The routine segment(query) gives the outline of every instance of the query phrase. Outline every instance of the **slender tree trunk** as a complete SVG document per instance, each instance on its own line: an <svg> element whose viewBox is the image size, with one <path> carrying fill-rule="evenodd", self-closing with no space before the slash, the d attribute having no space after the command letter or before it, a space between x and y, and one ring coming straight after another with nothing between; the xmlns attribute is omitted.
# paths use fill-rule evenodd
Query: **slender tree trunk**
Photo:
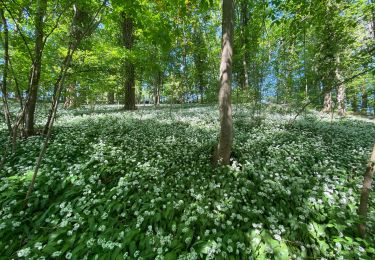
<svg viewBox="0 0 375 260"><path fill-rule="evenodd" d="M115 103L115 95L114 91L109 91L107 94L107 100L108 104L112 105L113 104Z"/></svg>
<svg viewBox="0 0 375 260"><path fill-rule="evenodd" d="M360 203L358 210L358 212L360 219L360 223L358 226L358 230L361 237L364 237L366 233L366 222L368 207L368 203L371 186L375 170L375 145L374 143L371 156L366 171L364 175L364 179L362 188L361 192Z"/></svg>
<svg viewBox="0 0 375 260"><path fill-rule="evenodd" d="M307 61L306 50L306 23L304 23L303 41L303 56L304 76L304 83L305 87L304 92L305 96L305 100L307 100L309 99L308 92L308 79L307 75L308 71Z"/></svg>
<svg viewBox="0 0 375 260"><path fill-rule="evenodd" d="M125 103L124 110L136 110L135 83L135 69L134 62L129 58L125 60L124 69L124 73L125 79L124 83L125 95ZM134 25L133 18L129 17L124 11L122 14L122 33L123 45L128 51L132 51L134 40L134 34L133 36L134 29Z"/></svg>
<svg viewBox="0 0 375 260"><path fill-rule="evenodd" d="M247 32L248 20L249 20L248 13L248 8L247 1L242 1L241 4L241 43L243 51L242 60L242 82L241 86L243 90L249 87L248 69L247 68L248 53L247 42L248 40L246 30Z"/></svg>
<svg viewBox="0 0 375 260"><path fill-rule="evenodd" d="M181 90L182 95L184 95L186 90L187 90L187 36L185 30L185 21L183 21L183 37L182 56L182 82L181 86L182 92Z"/></svg>
<svg viewBox="0 0 375 260"><path fill-rule="evenodd" d="M54 96L52 100L52 105L46 126L45 125L46 136L41 148L39 155L36 161L34 172L25 198L25 206L27 206L29 199L34 187L36 180L37 175L42 162L43 157L47 150L48 145L51 134L54 121L57 111L60 98L63 88L68 69L71 63L74 53L82 39L90 33L90 29L93 29L95 24L95 20L101 10L105 5L107 1L104 1L95 14L92 21L90 23L86 28L82 28L84 22L81 18L81 16L84 12L75 4L75 13L72 24L71 29L70 36L74 38L69 43L68 51L61 67L59 75L55 83L54 90Z"/></svg>
<svg viewBox="0 0 375 260"><path fill-rule="evenodd" d="M200 103L203 104L204 102L204 91L203 86L200 86L199 91L200 89Z"/></svg>
<svg viewBox="0 0 375 260"><path fill-rule="evenodd" d="M3 28L4 39L3 43L4 53L4 62L3 69L2 82L1 89L3 102L5 119L9 132L10 136L12 136L12 125L8 102L7 83L9 59L9 37L8 26L7 21L5 17L4 10L0 8L1 17Z"/></svg>
<svg viewBox="0 0 375 260"><path fill-rule="evenodd" d="M346 97L346 89L344 84L340 84L338 88L337 100L338 104L338 114L341 116L345 116L346 114L346 107L345 103Z"/></svg>
<svg viewBox="0 0 375 260"><path fill-rule="evenodd" d="M50 112L48 115L47 121L44 127L43 134L47 135L51 124L51 120L53 120L55 116L54 115L54 107L58 105L60 97L62 86L64 82L67 73L67 69L69 68L73 55L74 52L78 43L75 44L71 43L70 44L68 49L68 53L66 55L62 65L60 69L60 72L55 84L54 89L54 93L52 99L51 107Z"/></svg>
<svg viewBox="0 0 375 260"><path fill-rule="evenodd" d="M230 157L233 139L233 123L232 118L231 95L231 85L232 67L233 45L234 21L234 4L233 0L223 0L222 7L222 48L220 70L220 85L219 96L220 118L220 137L218 146L214 156L214 163L217 164L228 165L230 162Z"/></svg>
<svg viewBox="0 0 375 260"><path fill-rule="evenodd" d="M65 100L64 104L64 108L67 109L74 107L75 107L75 101L76 103L75 96L75 90L76 92L75 84L69 84L69 85L66 90Z"/></svg>
<svg viewBox="0 0 375 260"><path fill-rule="evenodd" d="M361 105L361 112L365 114L367 113L368 103L368 95L365 82L364 83L362 90Z"/></svg>
<svg viewBox="0 0 375 260"><path fill-rule="evenodd" d="M202 30L197 28L193 28L193 39L192 37L194 47L193 52L193 59L195 66L195 81L198 87L198 91L200 96L200 102L203 103L204 101L204 90L207 83L206 82L206 77L207 65L206 63L207 59L207 55L206 42L205 42ZM197 102L199 102L198 93L197 94Z"/></svg>
<svg viewBox="0 0 375 260"><path fill-rule="evenodd" d="M353 95L352 100L352 109L354 113L357 113L358 111L358 102L357 93L356 91Z"/></svg>
<svg viewBox="0 0 375 260"><path fill-rule="evenodd" d="M346 107L345 103L346 97L346 89L344 84L340 84L338 87L337 97L338 109L338 114L341 116L345 116L346 114ZM336 70L336 78L337 82L341 82L342 80L342 78L337 68Z"/></svg>
<svg viewBox="0 0 375 260"><path fill-rule="evenodd" d="M158 86L156 85L154 88L154 104L155 106L159 106L160 104L160 99Z"/></svg>
<svg viewBox="0 0 375 260"><path fill-rule="evenodd" d="M159 100L158 101L160 105L160 94L163 88L163 72L161 71L159 71L158 76L158 94L157 92L158 98Z"/></svg>
<svg viewBox="0 0 375 260"><path fill-rule="evenodd" d="M332 99L332 95L331 91L327 91L324 95L324 97L323 110L321 110L325 113L330 113L332 110L333 106Z"/></svg>
<svg viewBox="0 0 375 260"><path fill-rule="evenodd" d="M9 67L11 72L14 79L16 91L16 99L19 101L21 110L23 109L23 98L20 90L20 86L18 81L17 76L14 70L10 59L9 60Z"/></svg>
<svg viewBox="0 0 375 260"><path fill-rule="evenodd" d="M34 134L35 115L35 111L37 100L38 90L41 73L42 59L43 46L44 30L44 18L46 13L47 5L47 0L37 0L37 10L35 18L35 37L34 59L30 73L29 78L28 100L26 103L25 128L25 136L27 137Z"/></svg>

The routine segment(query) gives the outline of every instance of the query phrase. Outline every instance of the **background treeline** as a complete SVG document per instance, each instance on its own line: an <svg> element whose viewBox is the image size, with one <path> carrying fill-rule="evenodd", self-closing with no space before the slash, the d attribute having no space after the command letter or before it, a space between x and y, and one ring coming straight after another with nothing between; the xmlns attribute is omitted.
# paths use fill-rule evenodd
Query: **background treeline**
<svg viewBox="0 0 375 260"><path fill-rule="evenodd" d="M123 104L125 109L131 110L136 108L136 104L152 103L156 105L162 103L217 102L219 66L221 46L221 2L216 0L196 1L192 0L122 1L117 0L105 1L91 0L79 1L61 0L57 1L1 0L0 6L1 20L1 83L5 117L10 128L20 128L25 136L33 135L34 131L36 104L44 102L53 104L54 100L61 100L66 108L73 108L81 105L98 103ZM233 74L233 102L260 104L266 102L288 104L297 108L307 104L312 107L330 111L334 110L344 115L348 109L354 112L373 113L375 105L374 68L375 35L374 31L375 5L372 0L313 0L298 1L260 0L237 0L235 4L235 20ZM19 112L7 112L8 102L19 104Z"/></svg>

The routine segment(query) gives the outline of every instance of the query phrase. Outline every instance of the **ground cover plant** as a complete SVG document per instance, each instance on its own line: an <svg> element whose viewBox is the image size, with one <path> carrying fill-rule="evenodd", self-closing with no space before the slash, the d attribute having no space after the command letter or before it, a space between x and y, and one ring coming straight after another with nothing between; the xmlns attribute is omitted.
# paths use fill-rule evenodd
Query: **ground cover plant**
<svg viewBox="0 0 375 260"><path fill-rule="evenodd" d="M254 119L250 109L243 107L236 110L234 116L234 141L230 166L212 167L212 149L217 142L218 118L216 106L196 106L158 109L141 109L135 112L116 111L113 107L103 107L97 112L86 109L63 111L56 122L49 147L42 164L33 193L25 208L24 199L43 137L37 135L21 141L15 154L1 155L5 162L0 171L0 258L57 259L201 259L303 259L307 258L346 259L374 259L375 253L375 197L371 192L367 225L369 234L364 238L359 238L357 232L359 192L375 132L374 122L356 119L321 118L311 113L290 124L290 116L270 109ZM2 144L8 139L4 123L0 136Z"/></svg>

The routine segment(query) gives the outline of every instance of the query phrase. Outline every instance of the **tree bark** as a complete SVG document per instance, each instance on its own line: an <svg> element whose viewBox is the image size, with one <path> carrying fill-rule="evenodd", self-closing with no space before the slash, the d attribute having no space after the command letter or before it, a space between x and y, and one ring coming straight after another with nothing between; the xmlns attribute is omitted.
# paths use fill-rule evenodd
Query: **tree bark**
<svg viewBox="0 0 375 260"><path fill-rule="evenodd" d="M242 89L248 88L249 84L248 70L247 67L248 54L247 41L248 41L247 34L246 32L249 18L248 15L248 8L247 1L242 1L241 4L241 46L243 50L242 61L242 65L243 69L241 72L242 74L241 79L242 83L241 85Z"/></svg>
<svg viewBox="0 0 375 260"><path fill-rule="evenodd" d="M345 116L346 114L346 107L345 103L346 95L346 88L344 84L340 84L338 90L337 98L338 106L338 114L341 116Z"/></svg>
<svg viewBox="0 0 375 260"><path fill-rule="evenodd" d="M7 82L9 62L9 34L7 21L5 17L4 10L0 8L1 17L3 28L4 39L3 43L4 53L4 57L3 55L4 60L3 71L1 89L4 108L4 113L5 119L9 132L10 136L12 136L12 125L9 107L8 100L7 95L8 97L7 88Z"/></svg>
<svg viewBox="0 0 375 260"><path fill-rule="evenodd" d="M327 91L324 95L323 112L326 113L330 113L332 111L333 105L332 99L332 95L331 91Z"/></svg>
<svg viewBox="0 0 375 260"><path fill-rule="evenodd" d="M358 111L358 106L357 93L355 92L352 98L352 109L354 113L357 113Z"/></svg>
<svg viewBox="0 0 375 260"><path fill-rule="evenodd" d="M223 0L222 7L222 48L220 70L220 85L219 96L220 118L220 134L219 143L214 158L214 163L217 164L228 165L230 162L230 157L233 139L233 123L232 118L231 95L232 60L233 52L233 43L234 21L234 4L233 0Z"/></svg>
<svg viewBox="0 0 375 260"><path fill-rule="evenodd" d="M135 104L136 100L135 93L135 69L134 64L130 58L126 58L124 66L124 75L125 79L124 81L125 99L125 103L124 110L135 110L136 108ZM134 25L133 18L129 17L124 11L122 14L122 35L123 45L129 52L133 49L134 37L133 33L134 29Z"/></svg>
<svg viewBox="0 0 375 260"><path fill-rule="evenodd" d="M365 113L367 113L368 103L368 94L367 92L365 82L362 89L361 106L361 113L367 114Z"/></svg>
<svg viewBox="0 0 375 260"><path fill-rule="evenodd" d="M338 108L338 112L339 116L345 116L346 114L346 107L345 103L346 95L346 88L344 84L342 82L338 87L337 98ZM336 69L336 80L339 82L343 81L342 80L342 78L340 74L338 69Z"/></svg>
<svg viewBox="0 0 375 260"><path fill-rule="evenodd" d="M107 101L109 105L111 105L115 103L115 95L114 91L109 91L107 94Z"/></svg>
<svg viewBox="0 0 375 260"><path fill-rule="evenodd" d="M44 18L46 13L47 5L47 0L37 0L37 10L35 18L35 40L34 55L34 59L30 73L29 80L28 99L26 103L25 128L25 138L34 134L35 112L39 84L41 72L42 60L43 45L44 31Z"/></svg>
<svg viewBox="0 0 375 260"><path fill-rule="evenodd" d="M67 109L71 108L75 106L75 90L76 92L75 84L69 84L69 85L66 90L65 102L64 103L64 108Z"/></svg>
<svg viewBox="0 0 375 260"><path fill-rule="evenodd" d="M366 233L366 222L368 207L368 203L372 180L375 170L375 145L374 143L371 156L366 171L364 175L364 179L362 188L361 192L360 203L358 210L358 213L360 218L360 222L358 226L358 230L361 237L364 237Z"/></svg>
<svg viewBox="0 0 375 260"><path fill-rule="evenodd" d="M160 92L162 87L163 81L162 77L162 73L160 70L157 75L157 76L154 89L154 104L155 106L159 106L160 104Z"/></svg>

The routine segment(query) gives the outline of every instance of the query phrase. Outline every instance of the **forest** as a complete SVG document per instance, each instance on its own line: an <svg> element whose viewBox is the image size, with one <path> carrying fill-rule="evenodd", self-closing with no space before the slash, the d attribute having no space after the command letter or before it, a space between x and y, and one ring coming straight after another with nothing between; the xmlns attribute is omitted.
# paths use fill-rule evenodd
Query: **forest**
<svg viewBox="0 0 375 260"><path fill-rule="evenodd" d="M0 259L309 259L375 259L375 197L373 180L375 168L375 0L24 0L0 0Z"/></svg>

